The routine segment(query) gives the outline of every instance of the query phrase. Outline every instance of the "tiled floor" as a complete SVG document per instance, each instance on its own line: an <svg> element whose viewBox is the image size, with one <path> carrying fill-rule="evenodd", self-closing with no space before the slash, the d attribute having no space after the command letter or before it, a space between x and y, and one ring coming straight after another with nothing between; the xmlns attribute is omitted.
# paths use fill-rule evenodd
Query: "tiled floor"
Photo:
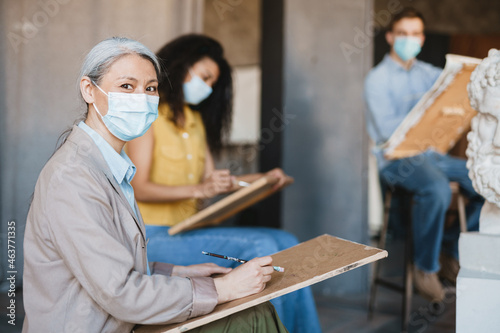
<svg viewBox="0 0 500 333"><path fill-rule="evenodd" d="M367 294L345 296L341 297L325 296L317 296L316 299L321 323L324 333L382 333L401 332L401 294L379 286L375 312L371 320L368 319L367 310L368 298ZM443 302L433 309L423 298L415 294L413 300L409 333L442 333L455 332L455 299L452 293ZM0 293L0 333L20 333L24 314L22 308L22 294L19 290L16 295L16 326L8 325L7 308L9 300L5 292ZM384 274L393 276L396 280L401 272L402 259L398 255L402 246L396 241L388 248L389 258L385 259L382 267Z"/></svg>

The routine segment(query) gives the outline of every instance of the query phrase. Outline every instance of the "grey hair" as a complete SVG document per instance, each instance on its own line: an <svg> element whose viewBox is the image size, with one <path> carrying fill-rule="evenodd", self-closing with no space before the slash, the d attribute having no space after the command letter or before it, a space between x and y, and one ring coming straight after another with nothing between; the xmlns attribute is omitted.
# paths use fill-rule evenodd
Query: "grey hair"
<svg viewBox="0 0 500 333"><path fill-rule="evenodd" d="M113 37L102 41L92 48L92 49L87 55L82 66L79 79L85 76L89 77L94 83L99 84L102 78L108 71L111 66L115 61L124 56L130 54L136 54L150 61L154 66L158 78L160 74L160 65L158 60L154 53L141 43L137 41L123 37Z"/></svg>
<svg viewBox="0 0 500 333"><path fill-rule="evenodd" d="M494 49L490 49L487 56L475 69L471 75L469 83L467 87L470 103L473 108L478 111L479 106L484 98L484 89L488 86L494 87L496 86L500 86L500 51Z"/></svg>
<svg viewBox="0 0 500 333"><path fill-rule="evenodd" d="M86 56L81 69L78 84L78 91L80 91L79 85L82 78L86 76L92 80L94 84L99 84L102 78L109 70L112 64L120 58L126 55L132 54L136 54L150 61L154 66L158 79L160 76L161 68L156 55L140 42L124 37L113 37L102 41L93 47L91 51ZM65 142L72 129L70 128L61 134L58 139L56 146L56 150ZM81 121L85 121L88 115L88 106L84 113L80 118L76 120L75 125Z"/></svg>

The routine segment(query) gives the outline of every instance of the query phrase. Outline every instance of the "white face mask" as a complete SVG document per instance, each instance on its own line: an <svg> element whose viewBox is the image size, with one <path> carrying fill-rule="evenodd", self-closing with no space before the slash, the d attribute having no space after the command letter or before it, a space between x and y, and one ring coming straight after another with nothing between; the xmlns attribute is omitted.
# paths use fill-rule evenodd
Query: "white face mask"
<svg viewBox="0 0 500 333"><path fill-rule="evenodd" d="M146 94L126 93L113 92L105 93L95 82L94 84L99 90L108 96L108 113L104 116L100 113L95 103L93 105L108 129L114 136L123 141L128 141L141 136L149 129L151 125L158 117L158 111L159 97Z"/></svg>
<svg viewBox="0 0 500 333"><path fill-rule="evenodd" d="M185 82L183 85L184 101L189 104L196 105L200 103L208 97L212 92L212 88L208 85L198 76L190 70L189 71L191 75L191 79L189 82Z"/></svg>

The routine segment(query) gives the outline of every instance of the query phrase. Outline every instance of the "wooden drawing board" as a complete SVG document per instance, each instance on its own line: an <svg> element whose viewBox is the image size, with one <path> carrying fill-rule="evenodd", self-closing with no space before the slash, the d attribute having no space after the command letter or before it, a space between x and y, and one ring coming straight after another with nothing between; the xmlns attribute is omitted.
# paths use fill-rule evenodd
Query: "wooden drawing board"
<svg viewBox="0 0 500 333"><path fill-rule="evenodd" d="M476 111L470 106L467 90L467 86L472 72L480 61L480 59L451 55L447 55L447 62L444 70L430 91L426 93L410 112L388 141L384 154L387 159L397 159L409 157L419 154L431 148L443 154L447 153L461 137L465 133L469 131L472 118L476 115Z"/></svg>
<svg viewBox="0 0 500 333"><path fill-rule="evenodd" d="M250 186L242 188L202 210L192 216L169 229L169 234L173 235L178 233L184 231L209 225L214 225L218 224L237 213L276 192L273 188L279 179L273 177L265 176L253 182ZM293 178L288 177L286 184L282 188L293 183Z"/></svg>
<svg viewBox="0 0 500 333"><path fill-rule="evenodd" d="M275 272L263 291L257 294L216 306L213 312L178 324L142 326L134 331L138 333L163 333L184 332L270 300L283 295L319 282L388 256L387 251L352 242L325 234L272 255L274 264L286 268L283 273Z"/></svg>

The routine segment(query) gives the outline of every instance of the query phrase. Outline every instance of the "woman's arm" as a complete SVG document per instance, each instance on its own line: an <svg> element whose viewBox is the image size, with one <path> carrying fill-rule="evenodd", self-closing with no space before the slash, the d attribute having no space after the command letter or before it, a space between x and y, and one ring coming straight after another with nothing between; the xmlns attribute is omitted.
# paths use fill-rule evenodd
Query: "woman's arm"
<svg viewBox="0 0 500 333"><path fill-rule="evenodd" d="M230 178L231 184L223 183L230 188L226 188L224 192L234 191L242 187L237 184L238 181L243 181L249 183L253 182L264 176L268 176L273 177L278 179L278 181L274 187L275 191L285 185L287 179L286 175L281 168L275 168L265 173L257 173L241 175L235 177L233 176ZM204 175L204 179L206 179L215 172L224 172L224 175L230 175L230 171L225 169L223 170L215 170L213 159L209 149L207 147L206 154L206 159Z"/></svg>
<svg viewBox="0 0 500 333"><path fill-rule="evenodd" d="M241 265L234 269L219 266L213 263L208 263L185 266L174 265L170 276L189 277L209 277L215 274L222 275L213 279L218 295L218 303L222 303L257 293L263 290L270 279L274 270L272 266L272 257L268 256L265 257L255 258L247 263Z"/></svg>
<svg viewBox="0 0 500 333"><path fill-rule="evenodd" d="M242 265L239 266L234 269L222 267L212 263L201 264L186 266L173 266L172 276L189 277L209 277L215 274L220 276L214 278L214 283L218 296L218 304L223 303L257 293L263 290L270 279L274 270L272 266L272 257L267 256L255 258Z"/></svg>
<svg viewBox="0 0 500 333"><path fill-rule="evenodd" d="M232 269L230 268L219 266L213 263L204 263L202 264L198 264L186 266L175 265L172 267L171 276L188 277L209 277L216 274L225 274L230 273Z"/></svg>
<svg viewBox="0 0 500 333"><path fill-rule="evenodd" d="M200 184L192 185L168 186L155 183L150 180L150 173L153 159L154 139L153 126L143 136L128 142L127 151L129 156L137 168L136 173L132 181L136 199L145 202L163 202L183 200L192 198L203 199L213 197L226 189L218 184L228 180L223 180L229 177L229 174L226 175L222 172L212 171L212 174ZM213 168L213 160L211 162Z"/></svg>
<svg viewBox="0 0 500 333"><path fill-rule="evenodd" d="M249 174L238 176L236 177L235 190L241 187L237 185L237 181L242 181L246 182L251 183L255 181L264 176L268 176L279 179L277 180L279 181L275 184L274 189L276 190L284 186L287 180L287 176L286 175L281 168L276 168L264 173L259 173Z"/></svg>
<svg viewBox="0 0 500 333"><path fill-rule="evenodd" d="M102 310L121 321L145 324L160 323L184 320L194 316L210 312L217 303L218 296L212 278L194 277L190 280L177 277L168 277L156 274L149 276L137 270L139 257L145 258L145 243L138 228L134 229L136 223L125 205L129 203L114 199L115 207L110 205L110 195L118 196L100 170L92 170L93 166L88 167L80 160L75 160L76 168L65 164L57 170L43 194L43 199L38 199L37 215L43 214L37 223L47 230L51 239L43 241L62 258L53 257L60 272L67 277L73 276L90 298L97 303ZM69 300L79 300L84 302L88 299L73 294ZM87 309L96 308L87 304ZM161 302L154 302L158 299L165 300ZM66 163L67 158L61 160Z"/></svg>

